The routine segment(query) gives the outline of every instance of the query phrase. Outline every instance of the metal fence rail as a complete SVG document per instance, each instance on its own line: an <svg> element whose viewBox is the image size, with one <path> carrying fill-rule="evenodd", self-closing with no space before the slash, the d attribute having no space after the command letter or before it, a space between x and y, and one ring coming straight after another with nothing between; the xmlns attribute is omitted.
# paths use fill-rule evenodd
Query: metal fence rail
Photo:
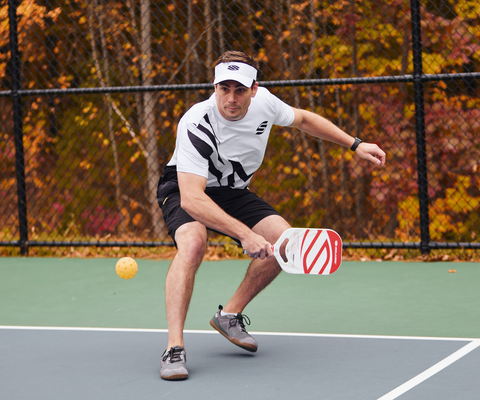
<svg viewBox="0 0 480 400"><path fill-rule="evenodd" d="M0 103L5 111L0 125L4 138L0 187L0 246L16 246L26 255L28 247L47 246L152 247L170 245L155 200L155 184L173 149L176 122L191 104L207 97L212 88L210 70L216 56L230 48L238 48L256 55L263 65L260 83L294 106L318 111L352 134L380 144L388 152L390 168L379 173L351 157L347 151L280 128L272 135L264 166L252 182L252 188L274 205L293 225L333 227L343 236L345 248L417 249L426 254L432 249L480 248L480 206L479 171L480 141L475 135L478 130L478 62L480 58L480 17L470 3L461 1L422 4L417 0L405 1L329 2L267 1L229 2L220 0L155 2L150 0L128 1L124 5L104 0L61 2L9 0L0 10L8 10L9 43L0 43L0 77L8 90L0 91ZM444 145L438 152L437 141Z"/></svg>

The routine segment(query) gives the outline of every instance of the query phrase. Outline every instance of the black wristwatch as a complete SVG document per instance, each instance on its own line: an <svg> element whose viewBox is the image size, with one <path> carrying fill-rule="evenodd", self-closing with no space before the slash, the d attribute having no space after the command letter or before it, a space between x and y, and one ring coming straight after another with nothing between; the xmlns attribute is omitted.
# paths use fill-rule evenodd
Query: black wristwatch
<svg viewBox="0 0 480 400"><path fill-rule="evenodd" d="M353 144L350 148L351 151L356 151L356 150L358 146L362 141L362 140L357 137L355 137L355 140Z"/></svg>

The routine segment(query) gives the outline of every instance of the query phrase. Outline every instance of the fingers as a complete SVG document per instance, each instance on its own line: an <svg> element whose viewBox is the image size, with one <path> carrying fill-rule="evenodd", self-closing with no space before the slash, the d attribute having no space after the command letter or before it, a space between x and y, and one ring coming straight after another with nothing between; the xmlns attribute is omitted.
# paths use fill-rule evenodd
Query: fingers
<svg viewBox="0 0 480 400"><path fill-rule="evenodd" d="M386 158L384 153L382 154L376 153L378 154L369 155L368 160L372 162L377 165L381 166L385 165L385 160Z"/></svg>
<svg viewBox="0 0 480 400"><path fill-rule="evenodd" d="M245 248L244 247L243 253L247 255L251 258L254 259L258 259L256 258L263 260L267 258L269 258L273 256L273 246L271 246L267 241L267 244L262 248L257 251L249 251Z"/></svg>
<svg viewBox="0 0 480 400"><path fill-rule="evenodd" d="M359 156L379 166L385 165L386 155L384 151L379 148L376 144L362 142L357 149L357 152Z"/></svg>

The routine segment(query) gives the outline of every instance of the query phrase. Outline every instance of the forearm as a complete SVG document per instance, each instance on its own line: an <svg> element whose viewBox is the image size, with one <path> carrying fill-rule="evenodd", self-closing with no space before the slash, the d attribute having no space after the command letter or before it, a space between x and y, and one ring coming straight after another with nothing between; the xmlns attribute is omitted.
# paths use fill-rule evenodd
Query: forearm
<svg viewBox="0 0 480 400"><path fill-rule="evenodd" d="M311 135L320 139L329 141L343 146L349 148L354 144L354 137L345 132L334 124L321 116L304 110L300 110L296 109L296 120L292 126L294 126Z"/></svg>
<svg viewBox="0 0 480 400"><path fill-rule="evenodd" d="M295 119L291 126L295 127L315 137L341 145L350 149L355 142L355 138L336 126L331 122L321 116L308 111L294 108ZM362 158L379 165L385 165L386 156L385 152L379 148L376 144L362 142L356 149L356 153Z"/></svg>
<svg viewBox="0 0 480 400"><path fill-rule="evenodd" d="M200 193L193 195L181 196L181 205L183 209L197 221L210 228L242 241L250 233L250 229L240 221L230 216L222 209L208 196L204 193Z"/></svg>

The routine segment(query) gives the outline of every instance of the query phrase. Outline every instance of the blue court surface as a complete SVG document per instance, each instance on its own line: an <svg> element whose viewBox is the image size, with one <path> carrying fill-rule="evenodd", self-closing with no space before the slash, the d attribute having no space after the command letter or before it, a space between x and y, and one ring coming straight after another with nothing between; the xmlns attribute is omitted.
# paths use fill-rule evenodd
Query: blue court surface
<svg viewBox="0 0 480 400"><path fill-rule="evenodd" d="M163 300L163 287L168 261L139 260L139 272L135 278L124 282L114 274L114 259L45 259L1 258L0 263L0 390L2 399L157 399L161 398L198 399L274 399L405 400L472 400L480 398L480 370L479 293L480 265L473 263L361 263L345 262L334 275L327 277L307 277L282 274L244 310L253 322L248 331L259 341L258 353L249 353L231 344L210 328L208 322L218 306L239 283L248 264L242 260L204 263L200 268L186 326L185 340L189 379L172 383L159 378L160 358L167 341ZM454 267L457 273L448 273Z"/></svg>

